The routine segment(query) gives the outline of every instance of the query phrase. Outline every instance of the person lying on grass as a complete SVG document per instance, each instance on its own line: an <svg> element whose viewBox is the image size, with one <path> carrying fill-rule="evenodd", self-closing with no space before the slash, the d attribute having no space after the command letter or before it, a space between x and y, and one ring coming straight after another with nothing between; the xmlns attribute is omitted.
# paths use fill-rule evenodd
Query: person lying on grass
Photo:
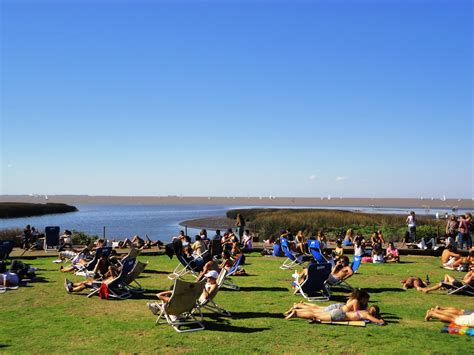
<svg viewBox="0 0 474 355"><path fill-rule="evenodd" d="M422 287L419 289L416 290L426 293L446 287L443 285L446 284L451 285L458 288L463 286L466 285L470 285L474 286L474 272L470 271L465 275L461 281L458 280L451 276L447 274L445 275L443 280L439 283L431 287Z"/></svg>
<svg viewBox="0 0 474 355"><path fill-rule="evenodd" d="M418 290L419 292L423 288L427 287L428 283L428 281L424 282L421 278L417 277L411 276L406 279L400 281L401 284L403 289L407 289L414 288Z"/></svg>
<svg viewBox="0 0 474 355"><path fill-rule="evenodd" d="M206 282L203 292L199 299L199 303L204 303L208 299L214 297L218 290L217 280L218 276L218 271L213 270L205 274ZM165 304L169 302L173 293L172 289L167 291L164 291L157 294L156 296L161 300L162 304ZM147 303L147 306L151 311L155 315L159 313L159 305L156 303Z"/></svg>
<svg viewBox="0 0 474 355"><path fill-rule="evenodd" d="M430 309L426 312L425 321L428 321L434 318L438 319L443 322L450 323L454 323L458 325L466 325L472 327L474 326L474 310L467 310L451 307L443 308L439 306Z"/></svg>
<svg viewBox="0 0 474 355"><path fill-rule="evenodd" d="M317 322L322 321L328 322L351 321L361 321L359 320L368 321L380 325L384 325L385 321L381 318L380 314L380 310L378 306L375 305L368 308L368 310L362 310L346 312L341 309L334 309L327 312L320 312L308 309L302 310L294 310L287 315L284 319L289 319L297 317L312 320Z"/></svg>
<svg viewBox="0 0 474 355"><path fill-rule="evenodd" d="M20 281L20 280L19 276L15 273L8 271L7 272L6 263L2 261L0 261L0 287L6 288L7 287L15 287L19 285Z"/></svg>
<svg viewBox="0 0 474 355"><path fill-rule="evenodd" d="M367 309L368 303L370 296L365 290L358 289L354 289L351 293L347 300L345 304L341 303L332 304L325 307L321 306L311 303L299 302L301 303L295 303L284 315L288 317L294 311L300 310L304 310L316 312L329 312L335 309L340 309L346 312L353 312Z"/></svg>
<svg viewBox="0 0 474 355"><path fill-rule="evenodd" d="M446 266L443 268L454 270L458 270L458 268L462 268L464 272L465 271L474 270L474 250L471 249L467 257L461 257L453 262L450 266Z"/></svg>
<svg viewBox="0 0 474 355"><path fill-rule="evenodd" d="M353 271L349 264L349 258L346 256L342 256L336 263L331 272L327 280L329 284L333 285L338 283L344 280L353 275ZM302 284L305 280L307 276L308 270L307 266L299 273L301 274L297 274L297 280L298 284ZM294 284L293 287L297 287Z"/></svg>

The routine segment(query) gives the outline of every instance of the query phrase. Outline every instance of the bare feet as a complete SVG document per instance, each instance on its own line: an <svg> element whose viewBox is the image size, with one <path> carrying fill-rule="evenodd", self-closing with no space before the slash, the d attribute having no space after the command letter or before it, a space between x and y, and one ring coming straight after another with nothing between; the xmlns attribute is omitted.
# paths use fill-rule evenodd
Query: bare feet
<svg viewBox="0 0 474 355"><path fill-rule="evenodd" d="M425 318L425 321L429 321L431 318L431 310L428 310L426 313L424 320Z"/></svg>
<svg viewBox="0 0 474 355"><path fill-rule="evenodd" d="M288 314L285 318L287 320L295 317L296 315L296 311L293 310L293 311Z"/></svg>

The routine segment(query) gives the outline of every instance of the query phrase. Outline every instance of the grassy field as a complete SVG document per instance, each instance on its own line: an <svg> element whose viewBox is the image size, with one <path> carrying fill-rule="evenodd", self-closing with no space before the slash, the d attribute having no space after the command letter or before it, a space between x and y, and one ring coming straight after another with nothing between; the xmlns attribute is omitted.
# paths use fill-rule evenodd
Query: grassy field
<svg viewBox="0 0 474 355"><path fill-rule="evenodd" d="M282 313L302 298L291 294L289 286L292 271L279 270L282 258L261 257L257 254L250 254L245 268L250 276L233 278L241 287L241 291L221 290L215 301L233 313L233 318L220 318L205 312L205 331L178 335L169 325L154 326L156 317L146 308L146 302L154 301L156 292L169 288L170 282L166 276L174 268L176 261L163 256L140 257L150 263L140 282L149 290L138 298L121 301L87 298L85 294L67 294L63 287L64 277L50 258L38 258L27 262L40 269L38 275L42 281L31 283L26 287L0 295L0 353L93 352L149 352L308 353L330 352L335 353L453 353L466 354L474 352L474 344L469 337L439 333L443 323L435 321L424 322L423 318L427 308L438 305L474 308L474 300L466 296L449 296L442 290L427 295L412 290L404 291L399 287L399 280L406 275L430 276L431 281L440 279L445 272L439 265L439 259L432 257L404 257L401 264L361 265L359 273L351 278L351 285L368 289L372 301L380 306L388 325L383 327L369 324L366 328L310 324L302 319L284 320ZM333 301L345 301L345 293L335 292Z"/></svg>

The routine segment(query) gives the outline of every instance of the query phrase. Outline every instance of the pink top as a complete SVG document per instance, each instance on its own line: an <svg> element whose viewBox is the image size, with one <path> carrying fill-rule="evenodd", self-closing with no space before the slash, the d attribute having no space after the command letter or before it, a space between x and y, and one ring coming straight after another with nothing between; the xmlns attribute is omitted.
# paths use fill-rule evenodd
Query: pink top
<svg viewBox="0 0 474 355"><path fill-rule="evenodd" d="M399 255L398 249L395 248L393 249L389 247L387 247L386 251L387 255L390 254L391 254L395 257L398 257Z"/></svg>

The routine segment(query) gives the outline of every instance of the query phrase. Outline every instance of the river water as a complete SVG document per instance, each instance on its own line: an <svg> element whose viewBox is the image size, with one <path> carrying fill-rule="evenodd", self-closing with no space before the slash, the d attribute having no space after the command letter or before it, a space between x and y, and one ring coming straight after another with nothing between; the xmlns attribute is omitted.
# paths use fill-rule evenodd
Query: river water
<svg viewBox="0 0 474 355"><path fill-rule="evenodd" d="M41 231L47 226L60 226L61 230L68 229L81 231L89 234L102 236L105 228L106 239L122 239L137 234L143 237L147 234L152 240L168 241L182 229L179 225L181 221L208 217L225 216L226 210L240 208L254 208L258 206L212 205L99 205L86 204L88 205L75 205L80 211L71 213L22 218L0 219L0 229L11 228L22 228L28 224L37 228ZM379 207L355 207L323 207L327 209L335 209L350 210L371 213L405 214L411 209L407 208ZM428 214L433 215L438 212L441 216L452 211L444 209L433 209L429 210L413 209L418 214L423 215ZM193 236L199 230L188 228L188 235ZM465 210L460 210L456 212L464 214ZM261 206L260 207L270 208L273 206ZM298 206L303 209L309 206ZM283 208L281 205L274 208ZM290 208L299 208L294 206Z"/></svg>

